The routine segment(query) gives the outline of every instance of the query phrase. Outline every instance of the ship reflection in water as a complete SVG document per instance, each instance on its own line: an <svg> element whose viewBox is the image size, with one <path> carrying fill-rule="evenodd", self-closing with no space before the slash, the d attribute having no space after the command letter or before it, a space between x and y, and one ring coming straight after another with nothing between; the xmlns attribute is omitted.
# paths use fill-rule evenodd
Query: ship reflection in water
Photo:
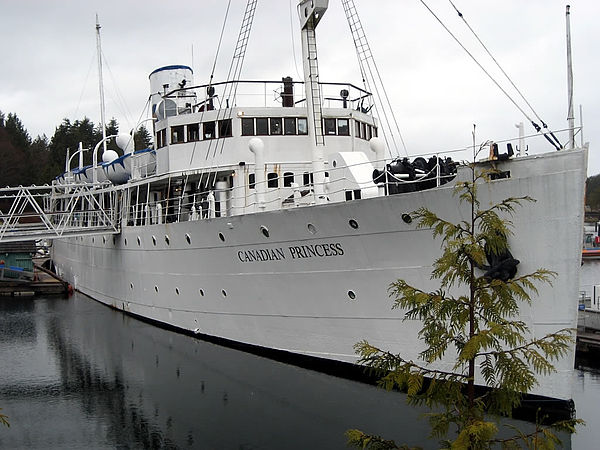
<svg viewBox="0 0 600 450"><path fill-rule="evenodd" d="M344 433L348 428L357 428L411 445L437 448L436 441L424 442L429 427L419 416L425 411L406 406L403 394L386 392L371 386L322 374L208 343L147 324L105 307L77 293L72 299L0 299L0 409L9 416L11 427L0 429L0 448L193 448L210 449L271 449L346 448Z"/></svg>

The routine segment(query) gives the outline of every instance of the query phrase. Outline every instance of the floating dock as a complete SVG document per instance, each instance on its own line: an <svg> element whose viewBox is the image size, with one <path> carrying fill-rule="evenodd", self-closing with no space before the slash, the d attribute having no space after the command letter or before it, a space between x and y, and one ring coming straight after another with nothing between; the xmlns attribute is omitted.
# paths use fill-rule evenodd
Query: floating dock
<svg viewBox="0 0 600 450"><path fill-rule="evenodd" d="M11 280L6 278L0 281L0 297L5 296L23 296L46 295L67 295L69 292L69 284L61 280L54 274L50 271L42 267L36 263L34 266L34 280L28 280L19 279Z"/></svg>

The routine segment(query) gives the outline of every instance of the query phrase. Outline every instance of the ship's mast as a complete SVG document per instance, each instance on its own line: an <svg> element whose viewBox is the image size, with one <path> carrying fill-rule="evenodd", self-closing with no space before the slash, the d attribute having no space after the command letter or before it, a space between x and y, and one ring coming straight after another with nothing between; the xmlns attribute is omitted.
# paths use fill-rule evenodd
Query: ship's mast
<svg viewBox="0 0 600 450"><path fill-rule="evenodd" d="M103 151L106 151L107 147L106 140L105 111L104 92L103 82L102 67L102 61L101 42L100 31L101 27L99 23L98 14L96 14L96 37L97 49L98 67L99 87L100 103L101 123L103 143Z"/></svg>
<svg viewBox="0 0 600 450"><path fill-rule="evenodd" d="M303 64L308 121L308 131L313 151L312 152L313 184L316 204L326 203L324 187L325 179L325 170L323 150L324 142L322 119L322 103L319 79L317 52L315 29L328 7L328 0L302 0L298 5L298 12L300 20L302 44Z"/></svg>
<svg viewBox="0 0 600 450"><path fill-rule="evenodd" d="M571 149L575 147L574 132L574 119L573 96L573 75L572 66L571 43L570 20L570 6L566 5L566 30L567 52L567 72L568 94L568 114L569 142L567 147Z"/></svg>

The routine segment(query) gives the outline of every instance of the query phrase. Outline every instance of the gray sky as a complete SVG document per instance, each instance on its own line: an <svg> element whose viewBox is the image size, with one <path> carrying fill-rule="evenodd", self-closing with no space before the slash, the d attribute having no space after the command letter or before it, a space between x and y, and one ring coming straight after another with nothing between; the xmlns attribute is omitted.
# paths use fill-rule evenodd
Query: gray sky
<svg viewBox="0 0 600 450"><path fill-rule="evenodd" d="M0 38L3 64L0 68L0 111L17 113L32 136L45 133L49 138L63 118L76 119L86 116L99 123L99 113L94 15L98 12L102 28L107 118L116 117L124 130L134 126L141 114L149 93L148 75L153 69L170 64L193 65L196 85L208 82L228 0L165 1L153 0L0 0ZM391 101L409 153L461 148L470 145L473 124L477 124L476 142L517 137L516 122L526 121L526 135L534 132L523 116L457 45L418 0L354 0ZM452 0L542 118L555 130L567 128L565 0ZM579 125L579 105L583 105L584 141L590 141L589 175L600 173L600 127L600 97L597 72L600 6L598 0L571 0L571 19L575 85L576 125ZM294 60L292 41L296 43L295 58L300 65L298 21L295 9L296 0L259 0L242 75L244 79L278 79L287 75L300 79ZM340 0L330 0L330 7L317 30L321 81L349 81L361 85L355 53ZM426 2L493 74L497 74L447 0L430 0ZM226 78L246 1L233 0L225 34L218 61L215 80ZM542 138L531 142L530 151L534 154L553 150ZM566 134L562 133L559 140L566 142Z"/></svg>

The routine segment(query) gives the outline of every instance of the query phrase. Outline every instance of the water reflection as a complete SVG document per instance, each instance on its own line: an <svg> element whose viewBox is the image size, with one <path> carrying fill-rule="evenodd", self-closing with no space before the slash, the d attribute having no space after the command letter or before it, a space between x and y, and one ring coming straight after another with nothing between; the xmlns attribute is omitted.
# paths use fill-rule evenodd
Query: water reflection
<svg viewBox="0 0 600 450"><path fill-rule="evenodd" d="M213 449L346 449L344 433L348 428L357 428L411 445L438 448L437 441L427 441L427 422L419 418L423 411L406 406L404 395L382 391L371 386L329 376L215 345L146 324L77 294L70 299L0 299L0 406L11 422L11 428L0 428L0 448L188 448ZM578 371L573 379L578 415L588 421L588 426L573 439L573 448L593 448L600 437L595 417L600 388L600 373Z"/></svg>
<svg viewBox="0 0 600 450"><path fill-rule="evenodd" d="M139 448L276 449L345 448L344 430L356 427L410 444L422 444L427 431L426 423L417 420L420 411L406 407L402 395L378 390L372 387L310 371L207 343L146 324L77 295L70 299L21 299L0 302L0 360L5 369L0 377L0 407L10 416L11 428L0 430L0 446L4 448L56 448L60 447Z"/></svg>

